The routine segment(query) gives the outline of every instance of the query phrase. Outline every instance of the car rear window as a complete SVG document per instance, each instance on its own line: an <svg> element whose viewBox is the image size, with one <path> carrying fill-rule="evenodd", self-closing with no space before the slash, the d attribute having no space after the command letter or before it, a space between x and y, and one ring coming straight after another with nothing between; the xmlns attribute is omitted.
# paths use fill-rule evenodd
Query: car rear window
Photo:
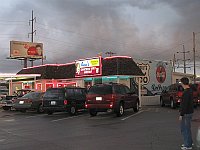
<svg viewBox="0 0 200 150"><path fill-rule="evenodd" d="M60 89L48 89L45 93L44 97L60 97L64 96L64 90Z"/></svg>
<svg viewBox="0 0 200 150"><path fill-rule="evenodd" d="M96 85L98 86L93 86L89 89L88 94L105 94L103 95L108 94L112 94L112 86L106 85Z"/></svg>
<svg viewBox="0 0 200 150"><path fill-rule="evenodd" d="M190 86L193 91L197 91L198 87L198 85L196 84L191 84Z"/></svg>
<svg viewBox="0 0 200 150"><path fill-rule="evenodd" d="M179 87L178 85L178 91L182 92L183 90L184 92L184 88L180 85Z"/></svg>

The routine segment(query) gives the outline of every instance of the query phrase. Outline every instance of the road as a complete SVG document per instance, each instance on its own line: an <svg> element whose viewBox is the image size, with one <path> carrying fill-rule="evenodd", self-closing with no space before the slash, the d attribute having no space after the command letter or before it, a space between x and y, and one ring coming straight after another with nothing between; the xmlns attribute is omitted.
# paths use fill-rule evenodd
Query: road
<svg viewBox="0 0 200 150"><path fill-rule="evenodd" d="M108 113L102 113L95 117L90 117L87 112L81 112L76 116L70 116L66 113L56 113L49 116L45 114L39 114L32 112L23 113L14 111L6 111L0 110L0 150L179 150L182 143L182 138L180 133L178 117L178 110L174 110L169 108L161 108L158 106L150 106L148 107L144 107L137 113L135 113L131 110L127 110L124 116L119 118L114 115L116 114ZM197 129L200 124L200 107L195 111L192 123L192 129L194 140L196 135Z"/></svg>

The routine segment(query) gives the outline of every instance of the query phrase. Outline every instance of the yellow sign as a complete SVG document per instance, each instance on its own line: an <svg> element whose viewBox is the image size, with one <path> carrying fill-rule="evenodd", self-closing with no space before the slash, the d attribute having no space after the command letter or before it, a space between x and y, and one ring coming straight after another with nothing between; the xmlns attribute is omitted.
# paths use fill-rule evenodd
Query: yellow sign
<svg viewBox="0 0 200 150"><path fill-rule="evenodd" d="M90 61L90 66L99 66L99 59L93 59L91 60Z"/></svg>

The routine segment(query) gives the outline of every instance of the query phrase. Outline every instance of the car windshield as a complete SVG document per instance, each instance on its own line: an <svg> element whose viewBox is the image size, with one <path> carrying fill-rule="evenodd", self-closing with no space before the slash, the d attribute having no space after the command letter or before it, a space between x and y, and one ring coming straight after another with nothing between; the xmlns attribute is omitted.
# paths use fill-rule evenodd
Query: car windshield
<svg viewBox="0 0 200 150"><path fill-rule="evenodd" d="M112 94L112 86L108 85L95 85L97 86L93 86L89 89L88 94L105 94L103 95L108 94Z"/></svg>
<svg viewBox="0 0 200 150"><path fill-rule="evenodd" d="M64 96L64 91L60 89L48 89L44 95L44 97L57 97Z"/></svg>

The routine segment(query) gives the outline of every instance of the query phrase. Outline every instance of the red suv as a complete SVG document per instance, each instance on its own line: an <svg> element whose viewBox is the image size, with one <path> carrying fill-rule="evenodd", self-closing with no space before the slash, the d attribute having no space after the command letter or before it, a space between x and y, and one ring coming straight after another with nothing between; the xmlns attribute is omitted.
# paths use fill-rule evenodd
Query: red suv
<svg viewBox="0 0 200 150"><path fill-rule="evenodd" d="M181 99L182 99L182 95L184 90L182 86L180 85L182 84L174 84L170 85L167 89L168 90L164 90L161 94L160 99L160 104L162 107L166 105L170 105L172 107L170 108L175 108L180 105ZM190 84L191 89L192 87L193 93L193 99L194 107L198 107L197 106L199 102L199 93L197 87L199 85L195 84Z"/></svg>
<svg viewBox="0 0 200 150"><path fill-rule="evenodd" d="M166 105L170 105L171 108L175 108L179 105L180 105L182 95L184 90L182 86L179 84L173 84L169 86L169 88L168 86L166 90L162 91L160 98L160 104L162 107Z"/></svg>
<svg viewBox="0 0 200 150"><path fill-rule="evenodd" d="M110 110L114 111L117 115L118 117L123 115L124 113L124 109L126 109L133 108L134 112L138 112L139 110L139 98L135 93L130 91L130 89L126 86L121 84L113 83L110 83L106 84L98 84L91 87L90 88L86 97L86 100L85 107L88 109L91 116L96 116L98 112L105 112L109 110Z"/></svg>

